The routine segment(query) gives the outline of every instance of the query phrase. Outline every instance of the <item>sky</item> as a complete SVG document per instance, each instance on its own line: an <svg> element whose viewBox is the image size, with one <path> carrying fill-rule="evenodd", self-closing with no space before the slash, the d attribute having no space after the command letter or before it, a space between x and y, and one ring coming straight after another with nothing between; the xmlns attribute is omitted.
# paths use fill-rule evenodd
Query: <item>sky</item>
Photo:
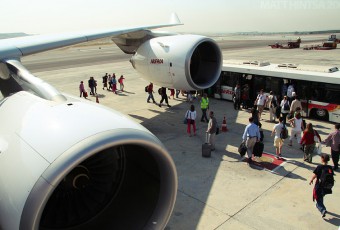
<svg viewBox="0 0 340 230"><path fill-rule="evenodd" d="M30 34L60 33L64 32L111 28L130 26L162 24L168 22L172 12L176 12L179 18L184 25L165 30L180 32L213 33L246 32L284 32L307 31L340 29L340 0L124 0L28 0L1 0L0 33L24 32Z"/></svg>

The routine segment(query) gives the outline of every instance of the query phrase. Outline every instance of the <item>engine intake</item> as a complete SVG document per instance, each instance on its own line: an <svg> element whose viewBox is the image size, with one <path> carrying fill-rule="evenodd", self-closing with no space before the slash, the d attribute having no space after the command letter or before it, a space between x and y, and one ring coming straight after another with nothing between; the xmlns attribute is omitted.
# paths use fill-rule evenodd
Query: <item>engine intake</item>
<svg viewBox="0 0 340 230"><path fill-rule="evenodd" d="M90 151L85 151L68 152L66 157L59 159L47 169L32 190L25 205L20 226L20 229L40 229L44 230L61 229L77 230L91 229L161 229L165 227L171 213L175 199L176 180L173 165L169 164L169 159L159 147L149 143L140 135L134 143L112 146L94 153ZM81 154L86 159L79 163L69 162L71 158L78 159ZM54 182L58 181L57 187L51 186Z"/></svg>

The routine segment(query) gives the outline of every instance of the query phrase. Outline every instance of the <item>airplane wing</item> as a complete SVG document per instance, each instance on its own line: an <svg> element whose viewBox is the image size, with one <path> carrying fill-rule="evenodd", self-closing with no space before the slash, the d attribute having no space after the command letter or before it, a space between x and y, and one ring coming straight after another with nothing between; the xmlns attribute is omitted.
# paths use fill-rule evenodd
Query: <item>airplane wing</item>
<svg viewBox="0 0 340 230"><path fill-rule="evenodd" d="M171 17L170 22L167 24L149 25L136 27L124 28L118 28L107 30L98 30L76 33L55 34L47 35L35 35L31 36L0 40L0 59L5 59L16 58L46 51L76 44L95 40L107 37L113 37L125 34L131 34L142 31L173 26L182 25L182 24L176 14L172 14Z"/></svg>

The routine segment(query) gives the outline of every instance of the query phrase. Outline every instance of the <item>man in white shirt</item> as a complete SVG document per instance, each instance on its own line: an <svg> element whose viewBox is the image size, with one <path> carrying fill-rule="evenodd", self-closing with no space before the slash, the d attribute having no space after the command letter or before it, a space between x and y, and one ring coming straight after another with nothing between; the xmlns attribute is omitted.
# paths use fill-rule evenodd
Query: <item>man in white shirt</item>
<svg viewBox="0 0 340 230"><path fill-rule="evenodd" d="M263 89L261 89L259 95L257 97L256 102L255 104L257 105L258 113L259 120L261 120L261 115L263 111L264 107L265 104L267 99L266 95L264 95L264 93Z"/></svg>

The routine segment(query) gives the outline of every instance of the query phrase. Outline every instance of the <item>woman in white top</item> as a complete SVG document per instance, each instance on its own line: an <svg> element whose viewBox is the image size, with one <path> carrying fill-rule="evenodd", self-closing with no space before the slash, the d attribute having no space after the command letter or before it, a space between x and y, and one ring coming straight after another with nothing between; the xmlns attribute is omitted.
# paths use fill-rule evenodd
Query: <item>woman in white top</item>
<svg viewBox="0 0 340 230"><path fill-rule="evenodd" d="M303 120L300 113L296 113L294 118L288 120L292 127L291 132L291 134L289 140L290 141L288 145L291 146L292 146L292 139L293 139L295 135L297 139L297 143L299 144L301 140L301 134L302 130L304 130L303 124Z"/></svg>
<svg viewBox="0 0 340 230"><path fill-rule="evenodd" d="M193 127L193 131L195 136L196 134L196 126L195 122L196 118L196 113L194 105L191 105L190 110L187 110L185 117L187 120L187 132L191 138L192 134L191 136L191 124Z"/></svg>
<svg viewBox="0 0 340 230"><path fill-rule="evenodd" d="M290 104L288 100L287 96L284 96L284 97L280 104L282 117L283 117L283 124L286 124L286 118L290 111Z"/></svg>

